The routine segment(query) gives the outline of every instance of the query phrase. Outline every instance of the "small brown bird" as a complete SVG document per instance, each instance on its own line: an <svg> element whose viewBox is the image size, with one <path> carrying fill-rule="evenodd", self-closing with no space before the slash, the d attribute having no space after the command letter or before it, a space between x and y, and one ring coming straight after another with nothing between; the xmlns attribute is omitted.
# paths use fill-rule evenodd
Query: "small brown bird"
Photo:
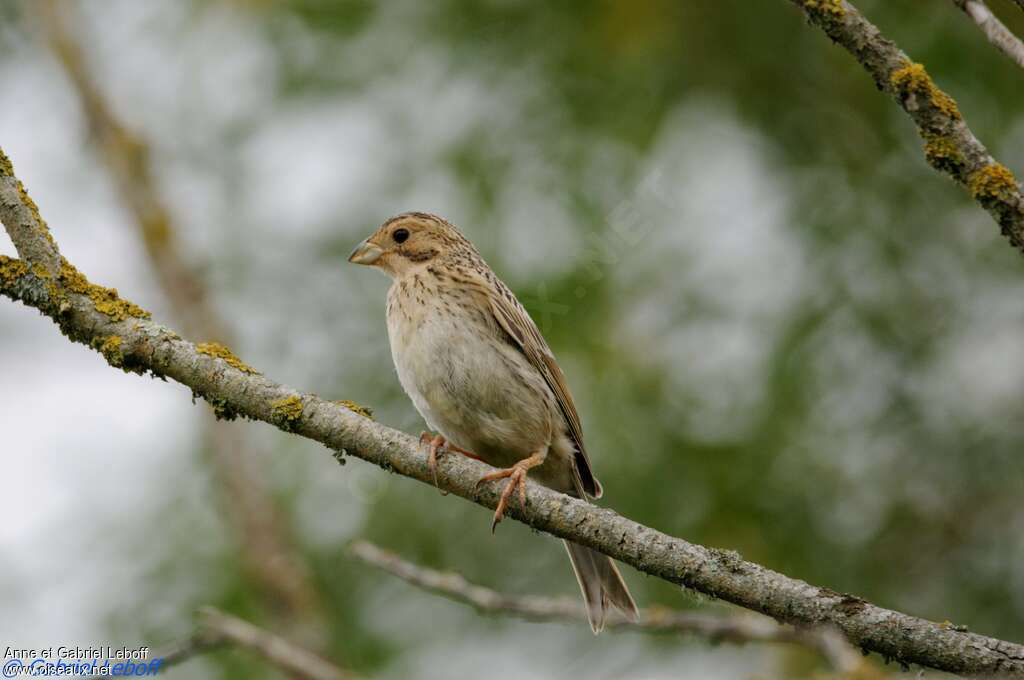
<svg viewBox="0 0 1024 680"><path fill-rule="evenodd" d="M491 525L494 530L516 490L521 504L526 504L525 479L529 471L540 484L582 499L601 497L601 486L594 475L583 444L581 424L563 374L534 322L506 285L498 279L473 246L452 224L432 214L409 212L390 219L351 252L349 262L377 267L394 279L387 296L387 325L393 358L401 384L430 428L441 433L431 439L426 432L420 441L429 441L428 462L433 470L438 452L453 450L503 469L484 476L479 483L508 478ZM605 555L565 541L595 634L602 629L610 603L633 621L637 616L637 608L614 562Z"/></svg>

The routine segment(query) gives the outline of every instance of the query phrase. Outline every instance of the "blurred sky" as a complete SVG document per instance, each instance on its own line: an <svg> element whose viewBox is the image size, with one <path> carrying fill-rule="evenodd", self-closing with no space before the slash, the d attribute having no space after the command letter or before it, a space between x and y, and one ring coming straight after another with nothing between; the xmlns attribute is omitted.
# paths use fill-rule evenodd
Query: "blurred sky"
<svg viewBox="0 0 1024 680"><path fill-rule="evenodd" d="M924 164L912 128L847 57L811 28L783 1L750 11L704 2L657 19L665 4L610 2L543 10L518 2L457 3L190 2L107 0L102 6L69 2L90 65L117 113L153 145L158 177L190 256L240 337L236 352L275 379L326 396L372 404L381 422L415 433L423 426L393 376L384 327L385 277L344 264L347 250L391 214L410 209L438 212L460 225L530 309L568 372L611 507L672 533L733 550L797 577L987 633L1024 639L1024 490L1022 442L1024 269L986 214ZM203 405L179 385L112 371L98 354L66 340L35 310L0 303L0 431L4 432L0 594L0 639L11 645L153 643L187 632L196 605L244 603L235 556L200 441ZM495 660L509 677L798 677L811 661L773 648L718 646L625 634L594 641L587 630L492 620L345 562L343 544L357 535L501 590L576 595L571 574L554 542L506 525L492 541L482 512L355 461L340 469L322 448L258 424L236 424L249 437L332 605L345 603L331 647L363 673L392 678L472 677ZM8 7L0 34L0 141L67 256L84 273L166 319L170 316L130 220L94 150L73 90L21 11ZM916 30L917 10L864 1L862 9L928 64L999 158L1024 169L1023 91L1000 85L1021 78L952 7L936 7L927 29ZM628 573L639 600L671 607L694 606L694 597ZM181 677L250 677L229 662L207 659L179 671ZM745 45L751 22L765 24L761 64ZM963 63L977 59L992 77L970 82ZM654 62L670 75L634 76ZM958 61L943 39L971 55Z"/></svg>

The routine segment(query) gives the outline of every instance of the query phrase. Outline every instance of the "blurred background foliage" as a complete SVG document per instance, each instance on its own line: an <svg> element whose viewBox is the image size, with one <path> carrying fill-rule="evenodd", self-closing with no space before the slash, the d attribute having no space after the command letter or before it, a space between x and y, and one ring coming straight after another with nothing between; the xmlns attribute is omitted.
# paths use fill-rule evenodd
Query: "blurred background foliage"
<svg viewBox="0 0 1024 680"><path fill-rule="evenodd" d="M236 353L274 378L326 396L371 405L379 421L416 433L423 425L395 379L384 329L385 278L343 262L348 250L389 215L408 209L436 211L460 226L531 311L569 376L608 505L638 521L698 543L729 549L789 575L925 617L1018 641L1024 638L1024 359L1024 263L965 192L926 166L913 126L848 55L806 24L790 3L644 0L542 3L507 0L373 3L321 0L61 3L101 88L124 123L146 140L187 254L238 334ZM0 602L34 622L1 632L9 639L155 643L185 634L196 606L210 603L274 628L238 564L237 542L223 522L195 407L180 387L111 374L110 399L138 390L129 405L82 414L57 398L72 382L87 400L94 377L111 373L96 355L69 345L30 310L1 306L2 344L27 367L10 376L40 394L4 420L7 472L32 481L34 493L6 500L4 513L28 529L1 535ZM509 593L576 594L571 572L556 541L507 522L492 539L485 511L355 461L339 468L318 446L259 424L237 424L253 446L330 616L321 651L350 669L371 677L471 678L500 667L506 677L804 677L818 662L803 652L621 634L594 639L584 626L537 625L489 618L411 588L346 558L345 542L361 536L408 557ZM23 3L2 5L0 137L72 263L157 313L167 310L94 149L72 90ZM954 96L976 134L1010 169L1024 169L1023 75L949 2L861 0L857 6ZM220 652L175 672L183 677L274 677L238 652ZM678 608L716 604L632 572L626 575L640 604ZM990 0L994 10L1021 35L1024 17L1008 0ZM86 461L62 476L52 473L68 455ZM62 498L51 512L33 511L41 496ZM131 494L103 492L120 475ZM33 362L57 362L60 372L32 371ZM39 436L40 423L63 432L59 440ZM132 440L116 436L126 421L136 423Z"/></svg>

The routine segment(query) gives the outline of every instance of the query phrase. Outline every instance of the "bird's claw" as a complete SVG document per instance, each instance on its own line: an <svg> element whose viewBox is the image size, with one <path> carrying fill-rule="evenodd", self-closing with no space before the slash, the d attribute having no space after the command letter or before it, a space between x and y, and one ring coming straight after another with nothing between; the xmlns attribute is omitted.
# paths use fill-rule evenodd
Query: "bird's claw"
<svg viewBox="0 0 1024 680"><path fill-rule="evenodd" d="M477 461L484 460L472 452L450 443L443 435L439 434L434 435L428 431L423 431L419 437L419 446L428 445L427 458L427 465L433 477L434 483L442 495L448 495L447 491L440 489L437 474L437 462L440 456L455 452Z"/></svg>
<svg viewBox="0 0 1024 680"><path fill-rule="evenodd" d="M437 463L439 454L443 455L448 453L448 446L444 437L441 434L433 435L429 432L425 431L421 433L419 442L422 447L425 443L428 447L427 454L427 465L432 475L435 486L440 492L442 496L448 495L448 492L440 489L437 474Z"/></svg>
<svg viewBox="0 0 1024 680"><path fill-rule="evenodd" d="M527 503L526 486L526 477L529 466L517 463L510 468L497 471L483 476L476 482L475 491L484 483L501 479L510 478L501 493L492 521L491 527L492 535L495 531L497 526L502 520L512 494L518 489L518 493L521 506L525 507Z"/></svg>

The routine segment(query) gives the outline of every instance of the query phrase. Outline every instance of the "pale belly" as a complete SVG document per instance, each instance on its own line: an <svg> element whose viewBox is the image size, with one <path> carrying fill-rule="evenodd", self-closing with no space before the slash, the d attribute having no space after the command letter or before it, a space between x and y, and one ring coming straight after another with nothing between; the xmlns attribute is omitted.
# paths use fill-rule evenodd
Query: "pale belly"
<svg viewBox="0 0 1024 680"><path fill-rule="evenodd" d="M543 484L564 490L572 488L572 448L562 431L564 427L552 394L543 378L517 348L491 335L493 331L476 320L451 314L424 318L423 313L404 315L396 311L388 314L388 329L393 359L401 384L428 425L442 434L452 443L473 452L495 467L506 467L537 452L549 454L545 464L532 475Z"/></svg>

